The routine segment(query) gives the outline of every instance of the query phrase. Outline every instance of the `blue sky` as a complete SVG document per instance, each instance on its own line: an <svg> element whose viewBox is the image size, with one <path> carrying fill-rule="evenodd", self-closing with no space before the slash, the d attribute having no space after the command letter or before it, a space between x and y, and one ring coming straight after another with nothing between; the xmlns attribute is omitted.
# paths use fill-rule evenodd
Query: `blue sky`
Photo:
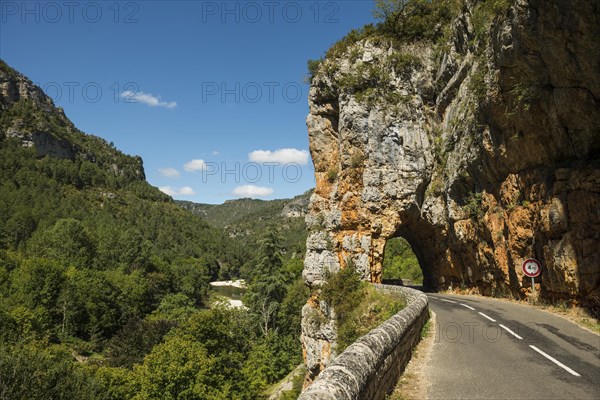
<svg viewBox="0 0 600 400"><path fill-rule="evenodd" d="M373 0L323 1L36 1L29 2L0 0L0 57L41 86L82 131L105 138L126 153L142 156L148 181L176 198L207 203L219 203L235 197L280 198L291 197L314 187L314 176L308 150L306 125L308 85L304 83L307 59L319 58L335 42L351 30L372 21Z"/></svg>

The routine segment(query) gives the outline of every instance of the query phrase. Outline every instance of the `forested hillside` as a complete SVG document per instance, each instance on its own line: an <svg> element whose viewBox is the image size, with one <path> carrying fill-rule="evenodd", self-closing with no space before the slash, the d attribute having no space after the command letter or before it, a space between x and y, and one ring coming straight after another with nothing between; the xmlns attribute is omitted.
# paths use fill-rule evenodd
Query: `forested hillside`
<svg viewBox="0 0 600 400"><path fill-rule="evenodd" d="M125 155L102 139L79 131L40 89L0 60L0 399L216 399L258 399L266 387L288 373L300 361L299 316L306 292L299 278L301 262L283 262L287 250L276 233L268 234L251 253L237 240L175 204L173 200L146 182L141 158ZM208 280L229 274L238 275L239 266L248 261L250 253L256 268L245 275L249 282L248 310L233 310L210 304Z"/></svg>
<svg viewBox="0 0 600 400"><path fill-rule="evenodd" d="M245 250L247 257L235 264L233 269L221 268L222 277L249 276L256 262L257 252L260 239L270 230L277 231L282 241L283 258L298 261L303 259L305 251L307 233L304 218L308 208L308 203L312 190L291 199L261 200L247 198L235 200L230 200L218 205L193 203L188 201L176 201L177 205L203 218L212 226L222 229L228 237L234 239L239 246Z"/></svg>

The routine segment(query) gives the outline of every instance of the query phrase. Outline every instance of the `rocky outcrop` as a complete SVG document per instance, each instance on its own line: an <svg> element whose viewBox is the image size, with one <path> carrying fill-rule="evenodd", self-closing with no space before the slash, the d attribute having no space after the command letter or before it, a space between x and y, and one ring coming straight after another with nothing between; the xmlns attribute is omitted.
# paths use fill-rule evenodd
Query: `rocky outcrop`
<svg viewBox="0 0 600 400"><path fill-rule="evenodd" d="M96 164L119 177L125 177L134 181L146 180L141 157L136 156L132 157L124 155L103 139L80 132L67 117L62 108L56 107L52 99L48 96L28 78L13 69L0 59L0 146L5 138L12 139L18 139L23 147L34 147L38 157L42 158L46 156L74 161L79 160L85 160Z"/></svg>
<svg viewBox="0 0 600 400"><path fill-rule="evenodd" d="M0 60L0 112L7 110L21 99L30 99L48 110L55 107L52 100L37 86L23 75L17 72Z"/></svg>
<svg viewBox="0 0 600 400"><path fill-rule="evenodd" d="M13 128L6 132L6 137L14 137L19 139L24 147L34 147L39 158L48 155L57 158L64 159L75 160L76 150L69 141L59 139L48 133L44 132L22 132Z"/></svg>
<svg viewBox="0 0 600 400"><path fill-rule="evenodd" d="M313 378L335 355L335 330L323 323L320 330L310 329L308 316L315 314L333 322L334 312L318 301L318 288L327 273L337 271L351 260L366 281L381 282L384 249L387 239L400 235L409 241L423 270L426 285L434 289L463 288L487 295L525 297L531 295L531 283L520 270L523 259L534 257L542 261L543 273L536 281L541 298L562 299L597 308L600 294L600 66L600 5L586 0L516 0L482 26L481 9L485 3L468 1L449 29L447 47L414 42L401 45L381 38L367 38L349 47L343 56L323 62L311 85L307 123L317 183L306 220L310 230L303 278L315 291L303 312L305 360Z"/></svg>
<svg viewBox="0 0 600 400"><path fill-rule="evenodd" d="M300 195L295 197L286 203L281 213L282 216L289 218L298 218L305 217L308 209L309 201L312 190Z"/></svg>

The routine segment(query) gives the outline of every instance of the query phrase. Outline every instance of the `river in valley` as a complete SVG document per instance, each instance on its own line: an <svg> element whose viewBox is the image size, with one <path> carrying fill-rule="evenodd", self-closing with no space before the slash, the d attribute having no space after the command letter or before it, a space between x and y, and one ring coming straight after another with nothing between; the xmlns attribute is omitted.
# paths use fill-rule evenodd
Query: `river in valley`
<svg viewBox="0 0 600 400"><path fill-rule="evenodd" d="M231 282L230 280L226 282L211 282L211 285L213 292L228 299L230 304L235 307L243 307L242 299L246 291L246 289L240 281Z"/></svg>

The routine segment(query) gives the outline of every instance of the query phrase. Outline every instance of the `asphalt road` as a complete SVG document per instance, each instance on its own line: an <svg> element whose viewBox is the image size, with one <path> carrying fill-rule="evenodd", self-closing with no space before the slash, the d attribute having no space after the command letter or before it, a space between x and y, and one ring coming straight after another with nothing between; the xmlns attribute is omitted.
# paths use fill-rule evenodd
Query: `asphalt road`
<svg viewBox="0 0 600 400"><path fill-rule="evenodd" d="M430 309L436 313L436 330L430 358L424 372L429 384L428 397L432 399L600 399L600 337L565 319L535 308L492 299L467 296L428 294L430 301Z"/></svg>

